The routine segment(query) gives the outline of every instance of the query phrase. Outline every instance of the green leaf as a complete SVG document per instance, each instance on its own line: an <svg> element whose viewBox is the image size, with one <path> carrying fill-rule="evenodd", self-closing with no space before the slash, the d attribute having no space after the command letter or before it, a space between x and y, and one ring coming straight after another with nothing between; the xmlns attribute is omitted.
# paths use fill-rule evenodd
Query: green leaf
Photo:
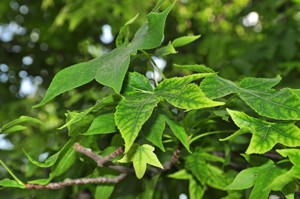
<svg viewBox="0 0 300 199"><path fill-rule="evenodd" d="M189 181L189 193L190 199L201 199L203 196L205 192L205 188L200 184L199 185L198 181L193 178L190 178Z"/></svg>
<svg viewBox="0 0 300 199"><path fill-rule="evenodd" d="M109 199L114 190L115 186L115 184L110 184L106 183L108 184L101 184L96 187L95 195L95 199Z"/></svg>
<svg viewBox="0 0 300 199"><path fill-rule="evenodd" d="M215 72L211 69L203 65L195 65L197 64L191 65L182 65L174 64L175 67L182 69L186 69L190 70L194 72L205 73L213 73Z"/></svg>
<svg viewBox="0 0 300 199"><path fill-rule="evenodd" d="M208 177L209 173L207 166L207 164L205 160L200 152L197 152L192 154L187 157L185 163L185 167L186 169L191 171L194 176L200 181L202 185L205 185Z"/></svg>
<svg viewBox="0 0 300 199"><path fill-rule="evenodd" d="M157 110L154 110L151 116L148 121L144 124L142 130L147 140L148 140L158 147L163 151L165 151L165 149L162 142L162 135L165 128L165 116L162 114L156 109Z"/></svg>
<svg viewBox="0 0 300 199"><path fill-rule="evenodd" d="M145 191L139 195L138 196L136 199L149 199L153 198L154 192L155 194L155 190L159 177L160 177L159 173L158 175L156 175L150 179L143 179L143 181L145 185L144 184L145 188Z"/></svg>
<svg viewBox="0 0 300 199"><path fill-rule="evenodd" d="M190 174L186 169L182 169L172 174L169 174L168 177L181 180L187 180L191 178L193 178L192 174Z"/></svg>
<svg viewBox="0 0 300 199"><path fill-rule="evenodd" d="M85 145L89 142L88 137L77 136L70 139L64 146L61 150L59 155L54 165L51 169L51 171L49 175L49 178L45 179L41 179L29 181L29 183L34 184L39 184L43 185L47 184L54 178L66 172L73 164L76 158L77 151L73 148L75 142L79 142L81 145Z"/></svg>
<svg viewBox="0 0 300 199"><path fill-rule="evenodd" d="M98 116L95 120L94 120L90 127L87 131L81 135L87 135L100 134L104 134L116 132L117 130L114 119L114 113L109 113Z"/></svg>
<svg viewBox="0 0 300 199"><path fill-rule="evenodd" d="M91 124L94 119L94 116L92 115L85 115L87 116L83 117L79 120L78 121L67 126L68 130L68 135L71 137L76 136L83 133L88 130L89 125ZM67 111L69 112L66 114L67 120L68 121L72 120L72 118L77 117L78 119L78 115L81 115L81 113Z"/></svg>
<svg viewBox="0 0 300 199"><path fill-rule="evenodd" d="M170 41L167 46L160 47L160 48L156 50L155 54L158 56L165 56L171 54L176 54L177 52L171 43Z"/></svg>
<svg viewBox="0 0 300 199"><path fill-rule="evenodd" d="M20 188L24 189L27 187L23 184L21 184L14 180L11 180L6 178L1 180L0 181L0 186L5 187L9 187Z"/></svg>
<svg viewBox="0 0 300 199"><path fill-rule="evenodd" d="M22 116L17 119L13 120L13 121L6 124L0 129L0 134L12 133L13 132L21 130L25 130L23 129L27 128L19 124L28 123L26 122L33 123L41 124L43 123L39 120L28 116Z"/></svg>
<svg viewBox="0 0 300 199"><path fill-rule="evenodd" d="M246 189L251 187L254 186L253 190L252 190L249 198L252 199L267 199L271 190L272 189L265 188L269 186L275 178L285 172L285 170L280 167L273 162L272 160L268 160L268 161L260 166L256 167L249 168L242 171L237 175L233 182L226 187L225 190L237 190Z"/></svg>
<svg viewBox="0 0 300 199"><path fill-rule="evenodd" d="M201 37L201 35L197 35L195 36L185 36L175 39L172 43L173 46L176 47L180 47L188 44L196 40Z"/></svg>
<svg viewBox="0 0 300 199"><path fill-rule="evenodd" d="M155 88L155 92L159 95L165 99L171 104L179 108L190 110L193 109L197 109L216 106L225 104L221 102L216 102L206 98L204 94L199 87L195 84L188 84L191 82L204 77L212 74L208 73L204 73L202 74L196 74L183 77L177 77L169 79L163 81Z"/></svg>
<svg viewBox="0 0 300 199"><path fill-rule="evenodd" d="M23 151L26 155L30 162L34 164L39 167L50 167L54 165L57 160L59 155L61 151L58 152L54 154L45 160L46 161L42 163L33 159L23 148Z"/></svg>
<svg viewBox="0 0 300 199"><path fill-rule="evenodd" d="M58 95L67 91L85 84L93 80L94 79L101 84L111 87L118 93L121 91L123 80L127 71L130 60L130 54L136 54L137 50L157 48L160 45L163 37L166 18L171 9L175 3L175 2L161 13L151 13L147 16L148 22L143 25L136 33L130 45L125 46L121 46L102 56L88 62L80 63L64 69L56 75L51 83L43 100L38 104L33 107L41 106Z"/></svg>
<svg viewBox="0 0 300 199"><path fill-rule="evenodd" d="M123 158L118 161L123 163L132 162L136 173L137 178L141 179L144 175L146 171L146 167L147 163L149 164L160 168L163 169L163 167L157 157L155 153L153 153L154 149L152 146L145 144L141 146L137 144L133 144L129 151L125 154Z"/></svg>
<svg viewBox="0 0 300 199"><path fill-rule="evenodd" d="M149 93L153 92L153 89L149 81L145 76L140 74L141 73L134 72L130 72L128 76L128 84L127 84L125 89L123 93L124 96L134 94L138 91Z"/></svg>
<svg viewBox="0 0 300 199"><path fill-rule="evenodd" d="M2 165L7 171L15 180L15 182L19 184L20 185L25 186L25 185L21 180L17 178L13 172L8 168L4 162L0 159L0 164L2 164ZM10 180L5 180L4 178L4 182L9 184L10 183L15 184Z"/></svg>
<svg viewBox="0 0 300 199"><path fill-rule="evenodd" d="M59 128L60 129L64 128L65 127L70 126L70 125L78 122L88 115L91 112L98 111L104 107L109 106L116 106L121 99L122 98L118 95L111 95L109 96L104 98L99 101L92 107L88 109L73 116L66 124Z"/></svg>
<svg viewBox="0 0 300 199"><path fill-rule="evenodd" d="M129 44L128 37L128 33L126 36L125 35L125 31L127 30L128 25L132 24L136 19L139 15L138 13L137 15L126 22L120 30L118 35L116 39L116 47L119 47L125 45L125 46ZM124 39L124 35L125 37L125 38Z"/></svg>
<svg viewBox="0 0 300 199"><path fill-rule="evenodd" d="M241 128L235 132L231 135L225 138L221 139L218 140L223 141L225 141L232 140L238 136L241 135L248 133L251 133L252 132L251 129L247 128L243 128L245 127Z"/></svg>
<svg viewBox="0 0 300 199"><path fill-rule="evenodd" d="M219 77L215 74L207 77L203 80L200 86L203 91L207 97L214 99L222 97L232 93L238 93L242 100L260 115L265 116L271 118L285 120L300 120L300 99L298 95L291 89L286 88L279 91L279 92L270 88L278 83L282 79L278 76L270 79L264 78L246 78L241 81L239 85L236 84L228 80Z"/></svg>
<svg viewBox="0 0 300 199"><path fill-rule="evenodd" d="M125 98L120 102L116 109L115 117L115 121L117 126L118 127L125 142L125 152L127 152L132 145L143 125L148 119L150 117L153 110L160 100L161 99L154 94L142 93L136 93Z"/></svg>
<svg viewBox="0 0 300 199"><path fill-rule="evenodd" d="M300 129L292 123L283 122L281 123L273 123L267 122L263 120L251 117L242 112L234 111L227 109L228 112L236 125L240 128L246 128L250 130L253 135L246 153L250 154L251 153L264 153L270 150L278 143L280 143L286 146L300 146Z"/></svg>
<svg viewBox="0 0 300 199"><path fill-rule="evenodd" d="M184 128L176 122L172 120L167 117L164 118L166 118L166 122L167 122L170 128L174 134L180 141L187 150L191 153L188 140L188 137L186 133Z"/></svg>

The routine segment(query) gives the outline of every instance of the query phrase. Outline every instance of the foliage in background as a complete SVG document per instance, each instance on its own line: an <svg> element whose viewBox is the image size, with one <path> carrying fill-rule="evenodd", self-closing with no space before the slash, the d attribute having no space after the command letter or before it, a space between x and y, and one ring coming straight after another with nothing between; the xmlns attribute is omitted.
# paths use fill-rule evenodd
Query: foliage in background
<svg viewBox="0 0 300 199"><path fill-rule="evenodd" d="M139 28L139 32L147 31L147 27L142 25L145 21L146 14L151 11L155 1L125 1L121 3L112 1L55 1L47 0L27 3L7 0L0 2L1 16L0 81L0 120L2 124L1 132L14 148L0 151L1 160L11 169L0 168L2 178L8 177L0 185L24 188L22 181L32 180L32 183L47 184L50 180L61 181L67 178L75 178L117 175L106 168L98 168L87 158L76 155L73 145L76 141L102 155L112 152L125 143L126 154L119 162L133 162L137 177L141 178L146 170L146 163L159 167L170 158L180 142L185 148L174 168L150 179L144 177L141 182L134 177L128 177L116 185L82 185L61 189L45 195L45 191L36 191L12 189L2 189L0 197L11 198L22 196L71 198L87 192L101 199L112 194L111 198L149 198L149 194L155 198L177 198L182 192L193 198L245 198L267 198L269 194L282 195L292 199L299 183L298 150L299 142L299 123L295 122L300 118L299 83L299 55L297 51L299 44L299 2L282 0L256 1L177 1L168 17L163 35L164 18L156 18L157 14L147 15L150 25L159 22L160 26L153 26L149 39L143 34L134 34ZM158 72L151 73L155 61L154 56L163 58L167 63L163 75L169 78L158 83L153 75L160 76ZM114 48L113 42L106 44L101 37L105 31L103 24L109 24L118 48ZM26 78L40 89L28 96L20 92ZM38 109L31 109L45 94L46 89L55 74L57 74L50 86L44 99L43 104L59 94L64 93ZM11 40L5 40L3 35L6 26L17 31ZM57 128L63 125L66 108L79 111L67 111L67 123L58 132ZM162 5L166 18L172 1ZM126 25L118 35L118 29L130 19L129 29ZM256 13L259 17L255 23L248 17ZM10 122L21 115L29 115L40 120L23 117ZM16 181L8 180L11 170ZM146 156L152 159L138 159L137 155ZM182 46L199 38L200 33L202 38L186 46ZM65 69L62 68L79 62L84 62ZM163 38L162 46L156 50L148 50L158 47ZM27 64L28 56L34 63ZM42 168L52 166L51 171ZM156 192L148 193L149 187ZM246 153L243 158L238 154ZM138 18L133 19L138 12ZM111 70L111 65L117 68ZM255 153L263 155L248 155Z"/></svg>

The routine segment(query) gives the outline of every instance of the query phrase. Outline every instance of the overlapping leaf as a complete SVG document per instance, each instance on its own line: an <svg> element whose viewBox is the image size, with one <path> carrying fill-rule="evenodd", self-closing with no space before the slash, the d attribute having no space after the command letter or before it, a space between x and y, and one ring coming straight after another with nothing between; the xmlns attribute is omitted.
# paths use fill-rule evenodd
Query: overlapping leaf
<svg viewBox="0 0 300 199"><path fill-rule="evenodd" d="M268 160L261 164L261 165L246 169L240 172L236 177L232 183L228 185L225 189L228 190L240 190L249 188L253 186L254 186L252 191L251 192L249 199L267 199L270 193L271 189L267 188L272 182L276 177L280 175L286 171L283 167L282 169L279 164L275 164L272 160Z"/></svg>
<svg viewBox="0 0 300 199"><path fill-rule="evenodd" d="M28 123L26 122L31 123L41 124L43 123L39 120L28 116L22 116L17 119L13 120L13 121L6 124L0 129L0 134L5 134L14 132L26 129L26 127L19 124Z"/></svg>
<svg viewBox="0 0 300 199"><path fill-rule="evenodd" d="M251 139L250 144L247 150L247 153L264 153L270 150L278 143L280 143L286 146L300 146L300 129L292 123L283 122L273 123L267 122L263 120L251 117L242 112L234 111L227 109L228 112L235 123L240 129L246 129L241 133L246 133L248 129L253 134ZM242 132L237 132L240 133Z"/></svg>
<svg viewBox="0 0 300 199"><path fill-rule="evenodd" d="M0 158L0 163L14 179L15 180L12 180L7 178L0 180L0 186L5 187L13 187L24 188L22 189L26 188L25 184L18 178L16 176L6 165Z"/></svg>
<svg viewBox="0 0 300 199"><path fill-rule="evenodd" d="M118 161L123 163L132 162L136 173L136 176L140 179L143 177L146 171L146 167L148 163L149 164L160 168L163 169L163 167L157 157L153 151L154 151L154 147L153 147L149 145L145 144L141 146L137 144L133 144L129 151L125 154L123 158Z"/></svg>
<svg viewBox="0 0 300 199"><path fill-rule="evenodd" d="M285 157L289 157L290 160L294 166L287 172L275 178L273 182L270 184L268 188L272 188L274 190L278 190L283 191L286 186L290 186L294 184L293 181L297 179L300 179L300 150L298 149L282 149L276 151ZM294 190L295 192L295 188L294 186Z"/></svg>
<svg viewBox="0 0 300 199"><path fill-rule="evenodd" d="M39 107L58 95L62 93L85 84L95 79L98 82L112 88L118 93L120 92L123 80L127 71L130 60L130 54L136 54L136 50L146 49L150 49L160 46L163 37L164 27L167 16L174 4L174 3L161 13L151 13L147 16L148 22L143 25L136 33L132 41L129 45L121 46L104 55L103 56L92 60L88 62L81 63L74 65L62 70L56 75L51 83L43 100L34 107Z"/></svg>
<svg viewBox="0 0 300 199"><path fill-rule="evenodd" d="M127 152L133 143L142 127L143 124L148 120L151 115L153 110L161 99L165 99L173 105L180 108L189 109L197 109L221 105L224 103L213 101L205 97L202 91L194 84L188 84L191 82L211 74L208 73L196 74L179 78L177 77L169 79L163 81L153 90L148 79L144 76L137 73L130 73L128 85L125 90L125 98L121 101L117 107L115 115L115 120L118 127L125 142L125 151ZM170 120L166 119L175 135L176 135L188 150L189 150L187 139L185 132L181 130L180 127Z"/></svg>
<svg viewBox="0 0 300 199"><path fill-rule="evenodd" d="M279 91L279 92L270 88L278 83L282 79L278 76L270 79L264 78L246 78L241 81L239 85L227 80L220 77L216 75L209 76L204 79L201 84L200 87L203 91L207 97L214 99L222 97L228 95L232 93L238 93L242 100L259 114L271 118L285 120L300 120L300 99L296 92L291 89L286 88Z"/></svg>
<svg viewBox="0 0 300 199"><path fill-rule="evenodd" d="M87 135L100 134L104 134L116 132L117 130L114 119L114 113L106 113L108 114L103 114L97 117L93 122L87 131L81 135Z"/></svg>

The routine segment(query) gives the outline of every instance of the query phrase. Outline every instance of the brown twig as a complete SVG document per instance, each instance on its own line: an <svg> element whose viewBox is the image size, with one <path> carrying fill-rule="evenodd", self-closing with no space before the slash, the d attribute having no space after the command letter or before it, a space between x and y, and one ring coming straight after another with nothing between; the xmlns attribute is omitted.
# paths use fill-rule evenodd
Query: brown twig
<svg viewBox="0 0 300 199"><path fill-rule="evenodd" d="M46 185L27 184L26 183L26 188L29 189L59 189L65 187L63 186L74 185L84 184L107 183L117 183L119 182L127 176L127 173L122 173L118 176L114 177L107 177L89 178L84 178L80 179L68 180L61 182L54 183L50 183Z"/></svg>
<svg viewBox="0 0 300 199"><path fill-rule="evenodd" d="M146 175L149 175L147 176L152 177L156 175L161 172L171 169L176 163L178 160L181 150L182 146L180 144L177 149L173 154L170 161L167 162L163 164L163 168L165 169L154 168L146 171Z"/></svg>
<svg viewBox="0 0 300 199"><path fill-rule="evenodd" d="M97 163L99 167L103 167L104 164L112 159L117 156L124 153L124 147L119 147L117 150L110 154L106 156L100 161L97 162Z"/></svg>

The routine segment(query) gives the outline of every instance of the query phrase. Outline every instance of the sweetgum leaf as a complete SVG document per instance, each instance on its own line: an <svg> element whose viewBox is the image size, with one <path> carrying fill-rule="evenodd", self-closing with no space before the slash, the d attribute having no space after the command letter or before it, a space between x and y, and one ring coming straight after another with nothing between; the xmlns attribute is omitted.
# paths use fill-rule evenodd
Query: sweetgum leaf
<svg viewBox="0 0 300 199"><path fill-rule="evenodd" d="M1 180L0 181L0 186L5 187L9 187L20 188L24 189L27 187L23 184L21 184L14 180L11 180L6 178Z"/></svg>
<svg viewBox="0 0 300 199"><path fill-rule="evenodd" d="M197 152L190 155L186 158L185 164L185 168L188 170L190 170L193 175L200 181L202 185L206 185L205 184L209 175L209 170L208 172L207 164L201 153Z"/></svg>
<svg viewBox="0 0 300 199"><path fill-rule="evenodd" d="M182 65L174 64L175 67L182 69L187 69L194 72L205 73L213 73L215 72L211 69L203 65Z"/></svg>
<svg viewBox="0 0 300 199"><path fill-rule="evenodd" d="M240 172L236 177L233 182L226 187L225 190L237 190L246 189L251 187L254 186L253 190L252 190L249 198L252 199L267 199L271 190L271 189L267 188L272 182L275 178L285 172L286 170L282 168L271 160L269 160L263 164L259 166L246 169Z"/></svg>
<svg viewBox="0 0 300 199"><path fill-rule="evenodd" d="M286 185L287 186L289 183L293 183L294 180L300 178L300 150L298 149L282 149L280 150L275 150L279 153L284 157L288 157L293 165L293 167L287 172L281 175L274 179L274 180L268 187L268 188L272 188L274 190L278 190L282 191Z"/></svg>
<svg viewBox="0 0 300 199"><path fill-rule="evenodd" d="M87 135L100 134L104 134L116 132L117 130L114 119L114 113L106 113L108 114L103 114L99 116L96 118L95 119L88 130L84 133L80 135Z"/></svg>
<svg viewBox="0 0 300 199"><path fill-rule="evenodd" d="M152 114L148 121L145 123L142 129L143 132L147 140L148 140L158 147L163 151L165 151L165 149L162 142L162 135L165 128L165 116L162 114L156 109L155 109Z"/></svg>
<svg viewBox="0 0 300 199"><path fill-rule="evenodd" d="M121 133L122 136L125 142L125 152L127 152L133 143L142 127L142 126L148 119L151 115L154 108L161 99L154 94L142 93L137 93L130 95L123 99L116 108L115 119L116 124Z"/></svg>
<svg viewBox="0 0 300 199"><path fill-rule="evenodd" d="M236 84L228 80L221 78L215 74L205 78L201 83L200 87L203 91L207 97L214 99L222 97L228 95L232 93L238 93L242 100L260 115L265 116L271 118L285 120L300 120L300 99L296 92L292 89L287 88L283 89L278 92L270 87L276 85L281 79L279 76L270 79L266 78L246 78L241 81L239 85Z"/></svg>
<svg viewBox="0 0 300 199"><path fill-rule="evenodd" d="M151 13L147 16L148 22L143 25L136 33L132 41L129 45L119 47L100 57L87 62L80 63L64 69L59 72L54 78L51 83L43 100L38 104L33 107L41 106L58 95L67 91L85 84L93 80L94 79L101 84L111 87L118 93L121 91L123 80L127 71L130 60L130 54L136 54L137 50L157 48L160 45L163 37L166 18L175 2L161 13Z"/></svg>
<svg viewBox="0 0 300 199"><path fill-rule="evenodd" d="M286 146L300 146L300 129L291 122L287 123L282 123L284 122L278 123L273 123L267 122L263 120L251 117L242 112L234 111L227 109L228 112L236 125L240 128L246 128L250 130L253 135L248 148L247 151L248 154L253 153L264 153L270 150L278 143L280 143Z"/></svg>
<svg viewBox="0 0 300 199"><path fill-rule="evenodd" d="M202 36L200 35L196 35L194 36L185 36L177 38L172 42L172 45L175 47L180 47L188 44L200 38Z"/></svg>
<svg viewBox="0 0 300 199"><path fill-rule="evenodd" d="M54 154L48 158L43 162L41 162L34 160L23 148L23 151L26 155L30 162L34 164L39 167L50 167L54 165L57 160L58 157L61 151L58 152Z"/></svg>
<svg viewBox="0 0 300 199"><path fill-rule="evenodd" d="M41 124L43 123L39 120L28 116L22 116L17 119L13 120L13 121L6 124L2 126L2 128L0 130L0 134L9 133L15 132L16 131L23 130L27 127L25 127L19 124L28 123L26 122L31 123Z"/></svg>
<svg viewBox="0 0 300 199"><path fill-rule="evenodd" d="M133 144L129 151L125 154L123 158L118 161L123 163L132 162L136 173L136 176L140 179L143 177L146 171L146 165L149 164L160 168L163 169L163 167L157 157L153 151L154 151L154 147L153 147L149 145L145 144L141 146L137 144Z"/></svg>
<svg viewBox="0 0 300 199"><path fill-rule="evenodd" d="M78 122L88 115L91 111L92 112L98 111L104 107L112 107L116 106L121 99L121 96L117 95L111 95L104 98L99 101L92 107L88 109L73 116L70 120L66 122L67 123L58 129L61 129L65 127L70 126L70 125Z"/></svg>

